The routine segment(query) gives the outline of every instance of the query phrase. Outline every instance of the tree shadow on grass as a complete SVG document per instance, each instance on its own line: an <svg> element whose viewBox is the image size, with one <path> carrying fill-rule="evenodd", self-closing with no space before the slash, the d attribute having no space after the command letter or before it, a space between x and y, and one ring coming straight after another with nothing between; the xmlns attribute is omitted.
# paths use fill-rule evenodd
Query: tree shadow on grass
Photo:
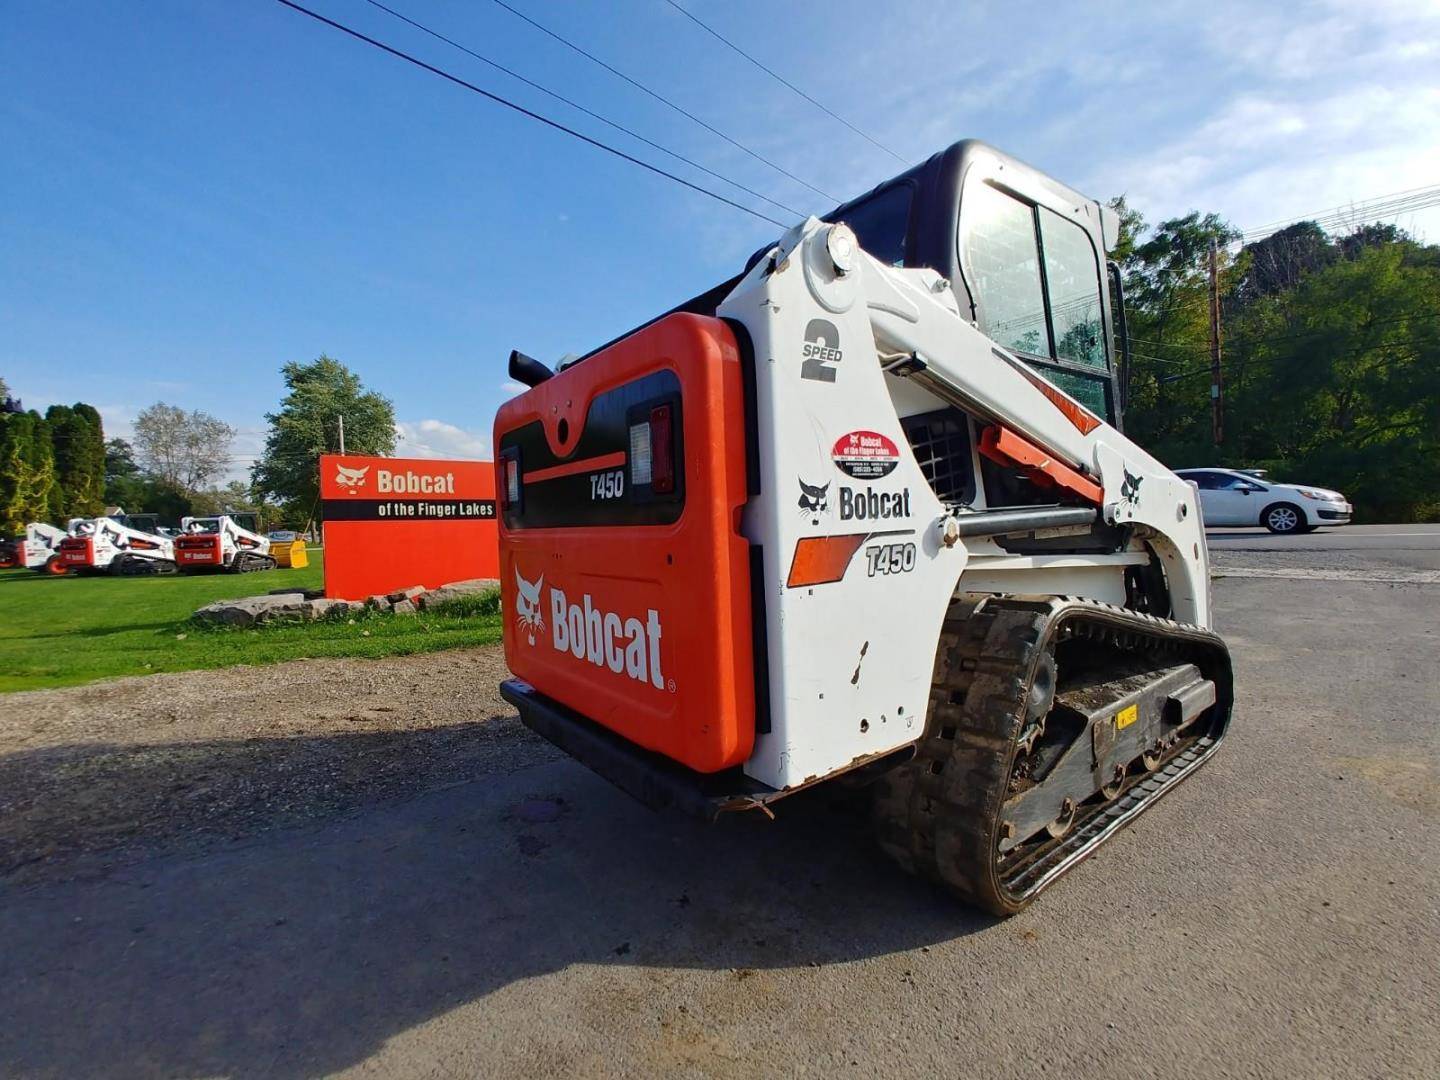
<svg viewBox="0 0 1440 1080"><path fill-rule="evenodd" d="M95 875L101 855L72 860L86 874L19 887L24 866L0 886L0 1016L0 1060L19 1073L76 1076L301 1076L330 1072L362 1061L391 1038L463 1003L474 1002L521 980L578 965L745 970L839 963L944 941L992 925L883 861L865 838L860 815L821 790L783 802L775 823L754 814L710 826L650 813L570 761L558 760L508 720L415 736L374 735L203 743L156 750L72 746L0 758L0 785L37 769L54 780L28 789L78 804L87 829L115 829L150 846L152 857ZM385 784L478 741L490 746L460 763L469 780L397 802ZM238 841L198 857L172 853L196 816ZM330 821L295 827L303 802L318 798ZM421 780L438 784L447 775L432 764ZM146 797L160 799L161 813L146 812ZM119 814L101 811L119 797Z"/></svg>
<svg viewBox="0 0 1440 1080"><path fill-rule="evenodd" d="M25 634L26 638L35 640L77 638L101 638L117 634L141 631L151 631L158 634L164 632L183 632L182 626L173 619L162 618L156 621L94 627L74 628L52 632Z"/></svg>

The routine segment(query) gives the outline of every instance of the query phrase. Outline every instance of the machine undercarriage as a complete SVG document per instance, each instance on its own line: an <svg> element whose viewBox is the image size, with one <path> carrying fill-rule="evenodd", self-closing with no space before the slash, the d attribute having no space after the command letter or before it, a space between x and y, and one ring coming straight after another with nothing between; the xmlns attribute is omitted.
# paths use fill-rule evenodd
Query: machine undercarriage
<svg viewBox="0 0 1440 1080"><path fill-rule="evenodd" d="M903 866L941 882L970 902L998 914L1011 914L1186 776L1215 750L1229 720L1231 688L1229 655L1219 637L1205 630L1090 601L971 596L956 603L942 633L926 730L911 761L883 776L876 785L875 814L880 844Z"/></svg>

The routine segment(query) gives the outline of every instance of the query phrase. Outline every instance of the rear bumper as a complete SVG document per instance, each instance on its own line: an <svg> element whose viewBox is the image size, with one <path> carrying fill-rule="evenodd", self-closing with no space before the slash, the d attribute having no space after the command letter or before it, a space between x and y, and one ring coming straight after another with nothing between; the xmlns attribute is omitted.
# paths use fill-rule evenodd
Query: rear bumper
<svg viewBox="0 0 1440 1080"><path fill-rule="evenodd" d="M525 725L634 798L654 810L676 810L711 821L724 812L751 808L764 802L774 791L745 777L736 768L713 774L700 774L658 754L648 751L537 691L533 686L516 678L501 683L500 694L517 709Z"/></svg>
<svg viewBox="0 0 1440 1080"><path fill-rule="evenodd" d="M700 773L641 747L545 695L523 680L511 679L500 683L500 694L515 707L525 725L622 790L653 810L676 810L712 822L723 814L756 809L768 810L769 804L811 786L844 775L848 781L863 783L913 757L914 743L876 754L859 757L840 770L788 789L774 789L745 775L739 766L711 774Z"/></svg>

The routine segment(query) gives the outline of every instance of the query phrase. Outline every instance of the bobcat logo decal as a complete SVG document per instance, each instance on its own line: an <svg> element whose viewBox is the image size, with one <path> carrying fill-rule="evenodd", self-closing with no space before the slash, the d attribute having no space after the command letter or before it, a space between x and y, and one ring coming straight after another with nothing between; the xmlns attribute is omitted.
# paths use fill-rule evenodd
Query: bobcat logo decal
<svg viewBox="0 0 1440 1080"><path fill-rule="evenodd" d="M336 483L353 491L365 485L370 466L358 469L348 468L342 465L337 465Z"/></svg>
<svg viewBox="0 0 1440 1080"><path fill-rule="evenodd" d="M1134 475L1122 466L1123 476L1123 481L1121 489L1121 496L1124 501L1133 505L1138 502L1138 493L1144 477Z"/></svg>
<svg viewBox="0 0 1440 1080"><path fill-rule="evenodd" d="M802 492L798 502L799 509L806 514L820 514L828 511L828 496L829 482L822 486L808 484L802 479L797 478Z"/></svg>
<svg viewBox="0 0 1440 1080"><path fill-rule="evenodd" d="M521 632L525 634L530 645L535 645L537 633L543 633L546 628L540 603L544 574L534 583L526 581L516 568L515 575L517 590L516 608L517 612L517 624Z"/></svg>

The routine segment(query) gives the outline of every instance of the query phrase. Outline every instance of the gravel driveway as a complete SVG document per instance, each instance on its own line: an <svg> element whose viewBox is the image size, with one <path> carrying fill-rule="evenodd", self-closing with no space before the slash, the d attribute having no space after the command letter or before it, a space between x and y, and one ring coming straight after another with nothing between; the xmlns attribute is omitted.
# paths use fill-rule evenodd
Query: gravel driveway
<svg viewBox="0 0 1440 1080"><path fill-rule="evenodd" d="M499 647L374 660L315 660L118 680L77 688L19 693L0 697L0 881L18 884L80 872L99 872L139 855L233 843L269 830L342 814L364 803L405 797L555 756L547 745L524 729L495 690L506 671Z"/></svg>

